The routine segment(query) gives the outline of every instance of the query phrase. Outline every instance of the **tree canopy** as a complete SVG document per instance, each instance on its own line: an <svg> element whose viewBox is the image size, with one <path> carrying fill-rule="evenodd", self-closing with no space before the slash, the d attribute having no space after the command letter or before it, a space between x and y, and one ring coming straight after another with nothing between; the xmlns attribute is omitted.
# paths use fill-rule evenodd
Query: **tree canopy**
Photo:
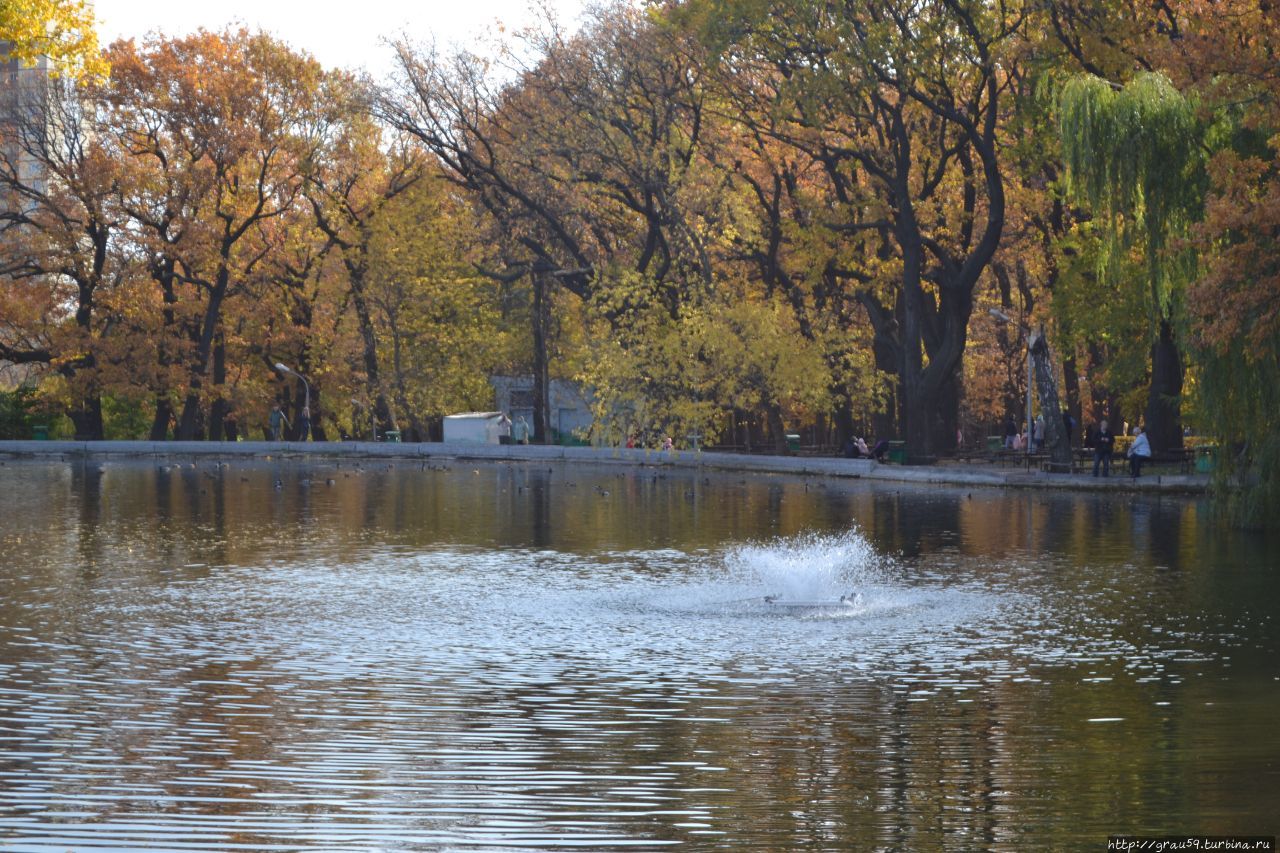
<svg viewBox="0 0 1280 853"><path fill-rule="evenodd" d="M91 6L83 0L3 0L0 4L0 43L5 43L9 57L27 65L34 65L40 57L47 57L52 64L53 73L79 77L86 74L103 75L108 67L99 52Z"/></svg>

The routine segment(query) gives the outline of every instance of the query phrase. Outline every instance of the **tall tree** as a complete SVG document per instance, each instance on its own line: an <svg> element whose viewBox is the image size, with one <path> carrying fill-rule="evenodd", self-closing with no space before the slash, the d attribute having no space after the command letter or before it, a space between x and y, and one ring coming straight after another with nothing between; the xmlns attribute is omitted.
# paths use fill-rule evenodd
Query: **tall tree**
<svg viewBox="0 0 1280 853"><path fill-rule="evenodd" d="M1064 155L1071 185L1106 227L1098 256L1100 278L1122 290L1131 281L1129 260L1135 253L1141 256L1150 353L1150 384L1145 417L1150 439L1156 449L1182 446L1181 396L1185 366L1178 337L1179 316L1186 284L1195 275L1195 257L1175 243L1201 215L1206 184L1204 177L1205 126L1196 116L1196 106L1159 74L1141 73L1121 89L1090 75L1068 81L1061 94L1060 122Z"/></svg>
<svg viewBox="0 0 1280 853"><path fill-rule="evenodd" d="M0 358L12 363L38 365L52 370L68 383L70 413L76 434L87 439L103 439L100 366L114 356L106 350L110 335L121 341L123 331L107 300L109 290L121 285L128 265L118 247L121 216L112 204L113 171L94 133L92 101L94 91L66 81L48 81L37 87L20 87L14 91L2 126L0 148L0 262ZM117 349L115 359L125 355Z"/></svg>
<svg viewBox="0 0 1280 853"><path fill-rule="evenodd" d="M1275 237L1280 231L1280 65L1280 8L1265 0L1228 0L1216 3L1188 0L1179 3L1180 38L1166 41L1160 60L1176 83L1213 110L1219 130L1207 168L1209 186L1203 218L1191 237L1201 260L1199 277L1187 288L1188 338L1198 369L1194 390L1197 426L1220 444L1217 470L1222 493L1235 520L1249 526L1275 526L1280 523L1280 257Z"/></svg>
<svg viewBox="0 0 1280 853"><path fill-rule="evenodd" d="M381 102L387 121L420 139L487 215L494 233L493 274L502 281L529 277L535 379L545 390L553 326L548 313L562 288L579 299L592 300L615 283L628 300L659 304L674 321L686 304L696 304L712 283L703 212L711 208L698 177L697 149L702 130L701 73L687 36L657 26L637 9L617 8L603 13L576 36L567 39L554 26L530 39L532 62L516 64L514 81L501 86L480 59L462 54L449 59L400 46L401 86ZM548 434L546 406L540 405L538 438Z"/></svg>
<svg viewBox="0 0 1280 853"><path fill-rule="evenodd" d="M784 138L822 163L849 229L873 229L882 251L861 258L861 271L868 279L858 296L898 376L908 445L914 455L926 455L955 443L959 372L977 283L996 250L1005 223L1004 185L997 138L1006 79L999 57L1022 22L1019 6L961 2L820 3L744 0L734 3L690 3L686 13L700 25L724 62L753 66L775 75L790 124L802 130Z"/></svg>
<svg viewBox="0 0 1280 853"><path fill-rule="evenodd" d="M336 248L346 273L350 302L354 310L363 347L362 360L367 386L365 393L380 431L397 428L381 357L375 314L369 291L371 241L374 236L374 222L385 205L422 179L424 164L421 152L402 140L383 151L382 128L367 115L368 93L353 80L335 80L329 90L331 99L338 107L338 119L331 129L322 152L308 172L305 193L318 227Z"/></svg>
<svg viewBox="0 0 1280 853"><path fill-rule="evenodd" d="M240 298L267 251L259 232L262 224L287 212L301 193L304 168L316 147L326 115L317 97L322 73L316 61L296 54L268 36L241 31L216 34L203 31L180 39L151 41L140 49L131 42L116 43L108 53L112 66L109 125L120 157L130 157L131 171L123 186L123 204L170 278L163 286L172 287L190 342L176 436L187 441L202 435L221 439L228 406L222 387L226 382L223 318L228 301Z"/></svg>

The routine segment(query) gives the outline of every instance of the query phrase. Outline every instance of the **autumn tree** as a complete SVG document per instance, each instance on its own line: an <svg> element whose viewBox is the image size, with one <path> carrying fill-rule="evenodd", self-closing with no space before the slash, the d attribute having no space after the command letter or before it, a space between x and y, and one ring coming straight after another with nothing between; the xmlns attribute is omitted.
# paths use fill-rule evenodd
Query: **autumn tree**
<svg viewBox="0 0 1280 853"><path fill-rule="evenodd" d="M382 149L382 129L368 114L369 95L355 80L346 80L331 87L331 98L338 107L338 117L306 176L305 197L312 210L316 225L335 248L344 268L349 299L356 316L362 347L362 363L366 383L365 396L381 432L397 428L384 373L369 286L371 242L374 238L374 223L384 206L421 180L425 166L421 152L402 140L393 144L387 152Z"/></svg>
<svg viewBox="0 0 1280 853"><path fill-rule="evenodd" d="M1166 41L1158 58L1174 82L1203 105L1199 115L1213 114L1221 135L1208 138L1207 189L1202 217L1193 230L1190 243L1199 256L1199 275L1187 286L1187 336L1197 369L1193 395L1196 425L1219 442L1218 481L1234 519L1249 526L1274 526L1280 515L1280 311L1280 256L1275 239L1280 230L1280 72L1274 59L1280 47L1280 11L1273 3L1247 0L1213 3L1188 0L1177 5L1179 38Z"/></svg>
<svg viewBox="0 0 1280 853"><path fill-rule="evenodd" d="M498 283L477 271L472 209L451 194L451 185L438 174L429 173L381 206L370 224L363 289L382 374L382 387L408 440L425 441L442 434L442 416L453 412L484 410L492 406L493 391L488 379L495 370L510 365L513 342L511 325L502 321Z"/></svg>
<svg viewBox="0 0 1280 853"><path fill-rule="evenodd" d="M926 455L954 444L959 374L976 284L995 252L1004 226L1004 181L996 145L1005 81L999 57L1021 22L1019 7L956 2L864 4L775 3L747 1L731 4L687 4L723 61L740 65L757 75L768 75L781 96L770 96L793 128L783 139L820 162L843 221L838 224L852 235L865 234L875 247L849 259L846 275L858 283L858 299L876 331L876 343L898 376L906 437L912 454Z"/></svg>
<svg viewBox="0 0 1280 853"><path fill-rule="evenodd" d="M314 152L326 114L317 100L322 73L316 61L298 55L268 36L241 31L217 34L203 31L181 39L151 41L139 48L132 42L116 43L109 53L112 69L107 124L117 156L129 163L120 203L143 234L162 293L187 341L182 355L185 368L176 436L221 438L229 405L222 393L226 380L225 310L246 295L253 275L268 252L259 232L264 224L291 209L303 187L304 167Z"/></svg>
<svg viewBox="0 0 1280 853"><path fill-rule="evenodd" d="M792 121L785 79L767 67L721 62L713 67L707 108L710 115L702 155L713 164L728 190L722 194L720 226L711 250L718 268L738 271L754 280L765 299L781 299L791 310L803 345L823 352L823 365L813 373L814 381L824 382L837 425L837 442L843 444L860 424L876 423L875 434L892 435L895 418L886 412L889 381L897 367L888 348L875 346L874 331L858 301L860 289L873 278L863 262L876 257L878 228L874 224L850 222L837 196L831 192L826 165L817 151L791 142L804 134L804 128ZM766 409L777 443L784 439L779 409Z"/></svg>
<svg viewBox="0 0 1280 853"><path fill-rule="evenodd" d="M104 382L99 369L115 364L130 364L124 314L113 312L110 290L121 287L129 265L119 247L122 216L112 204L113 170L94 133L94 86L86 90L74 82L41 80L38 85L17 86L11 93L0 145L0 274L0 359L19 365L35 365L51 371L66 383L67 403L76 434L89 439L103 439L101 400ZM127 299L116 304L127 311Z"/></svg>
<svg viewBox="0 0 1280 853"><path fill-rule="evenodd" d="M8 57L25 66L34 66L40 57L49 58L51 73L77 78L86 75L104 75L108 68L99 53L91 5L82 0L5 0L0 5L0 43L7 49Z"/></svg>

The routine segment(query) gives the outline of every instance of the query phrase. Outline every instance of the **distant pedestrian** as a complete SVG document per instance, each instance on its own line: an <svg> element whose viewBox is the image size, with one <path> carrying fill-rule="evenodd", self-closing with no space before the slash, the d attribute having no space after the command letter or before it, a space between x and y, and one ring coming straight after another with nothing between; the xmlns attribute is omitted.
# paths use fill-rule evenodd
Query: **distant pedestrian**
<svg viewBox="0 0 1280 853"><path fill-rule="evenodd" d="M1097 477L1101 468L1103 478L1109 476L1114 444L1114 437L1109 430L1108 421L1104 418L1100 423L1095 439L1094 454L1093 476Z"/></svg>
<svg viewBox="0 0 1280 853"><path fill-rule="evenodd" d="M279 403L274 403L269 418L269 427L272 441L280 441L282 437L282 426L289 426L289 422L281 409Z"/></svg>
<svg viewBox="0 0 1280 853"><path fill-rule="evenodd" d="M512 429L512 440L518 444L525 445L529 444L530 427L525 419L522 415L517 417Z"/></svg>
<svg viewBox="0 0 1280 853"><path fill-rule="evenodd" d="M1076 429L1076 424L1075 420L1071 415L1067 408L1063 408L1062 413L1063 425L1065 430L1067 443L1069 448L1073 446L1073 436Z"/></svg>
<svg viewBox="0 0 1280 853"><path fill-rule="evenodd" d="M1006 419L1004 430L1004 438L1005 448L1010 450L1014 449L1015 440L1018 434L1017 426L1013 417L1009 415Z"/></svg>
<svg viewBox="0 0 1280 853"><path fill-rule="evenodd" d="M299 434L297 440L305 442L309 440L311 431L311 414L308 406L304 406L301 411L299 425Z"/></svg>
<svg viewBox="0 0 1280 853"><path fill-rule="evenodd" d="M1135 438L1128 452L1131 476L1135 479L1141 476L1141 470L1143 463L1153 454L1147 437L1141 427L1135 427Z"/></svg>
<svg viewBox="0 0 1280 853"><path fill-rule="evenodd" d="M1034 441L1033 452L1037 453L1042 452L1044 447L1045 425L1043 413L1036 417L1034 424Z"/></svg>

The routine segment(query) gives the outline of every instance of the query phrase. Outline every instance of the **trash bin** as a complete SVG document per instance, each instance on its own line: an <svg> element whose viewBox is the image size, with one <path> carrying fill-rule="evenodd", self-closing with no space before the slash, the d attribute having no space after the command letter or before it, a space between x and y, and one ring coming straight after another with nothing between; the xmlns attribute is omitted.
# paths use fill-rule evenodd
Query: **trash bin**
<svg viewBox="0 0 1280 853"><path fill-rule="evenodd" d="M48 425L32 425L32 438L35 440L49 440L49 429Z"/></svg>
<svg viewBox="0 0 1280 853"><path fill-rule="evenodd" d="M987 450L990 452L998 452L1004 449L1004 438L1001 436L995 435L997 436L987 436Z"/></svg>
<svg viewBox="0 0 1280 853"><path fill-rule="evenodd" d="M888 449L888 461L899 464L905 464L907 457L905 443L904 441L890 441Z"/></svg>
<svg viewBox="0 0 1280 853"><path fill-rule="evenodd" d="M786 436L786 443L788 451L793 452L799 451L800 447L800 438L799 434L790 434L789 432Z"/></svg>
<svg viewBox="0 0 1280 853"><path fill-rule="evenodd" d="M387 430L384 434L384 439L386 442L399 443L401 442L401 431L397 430Z"/></svg>

